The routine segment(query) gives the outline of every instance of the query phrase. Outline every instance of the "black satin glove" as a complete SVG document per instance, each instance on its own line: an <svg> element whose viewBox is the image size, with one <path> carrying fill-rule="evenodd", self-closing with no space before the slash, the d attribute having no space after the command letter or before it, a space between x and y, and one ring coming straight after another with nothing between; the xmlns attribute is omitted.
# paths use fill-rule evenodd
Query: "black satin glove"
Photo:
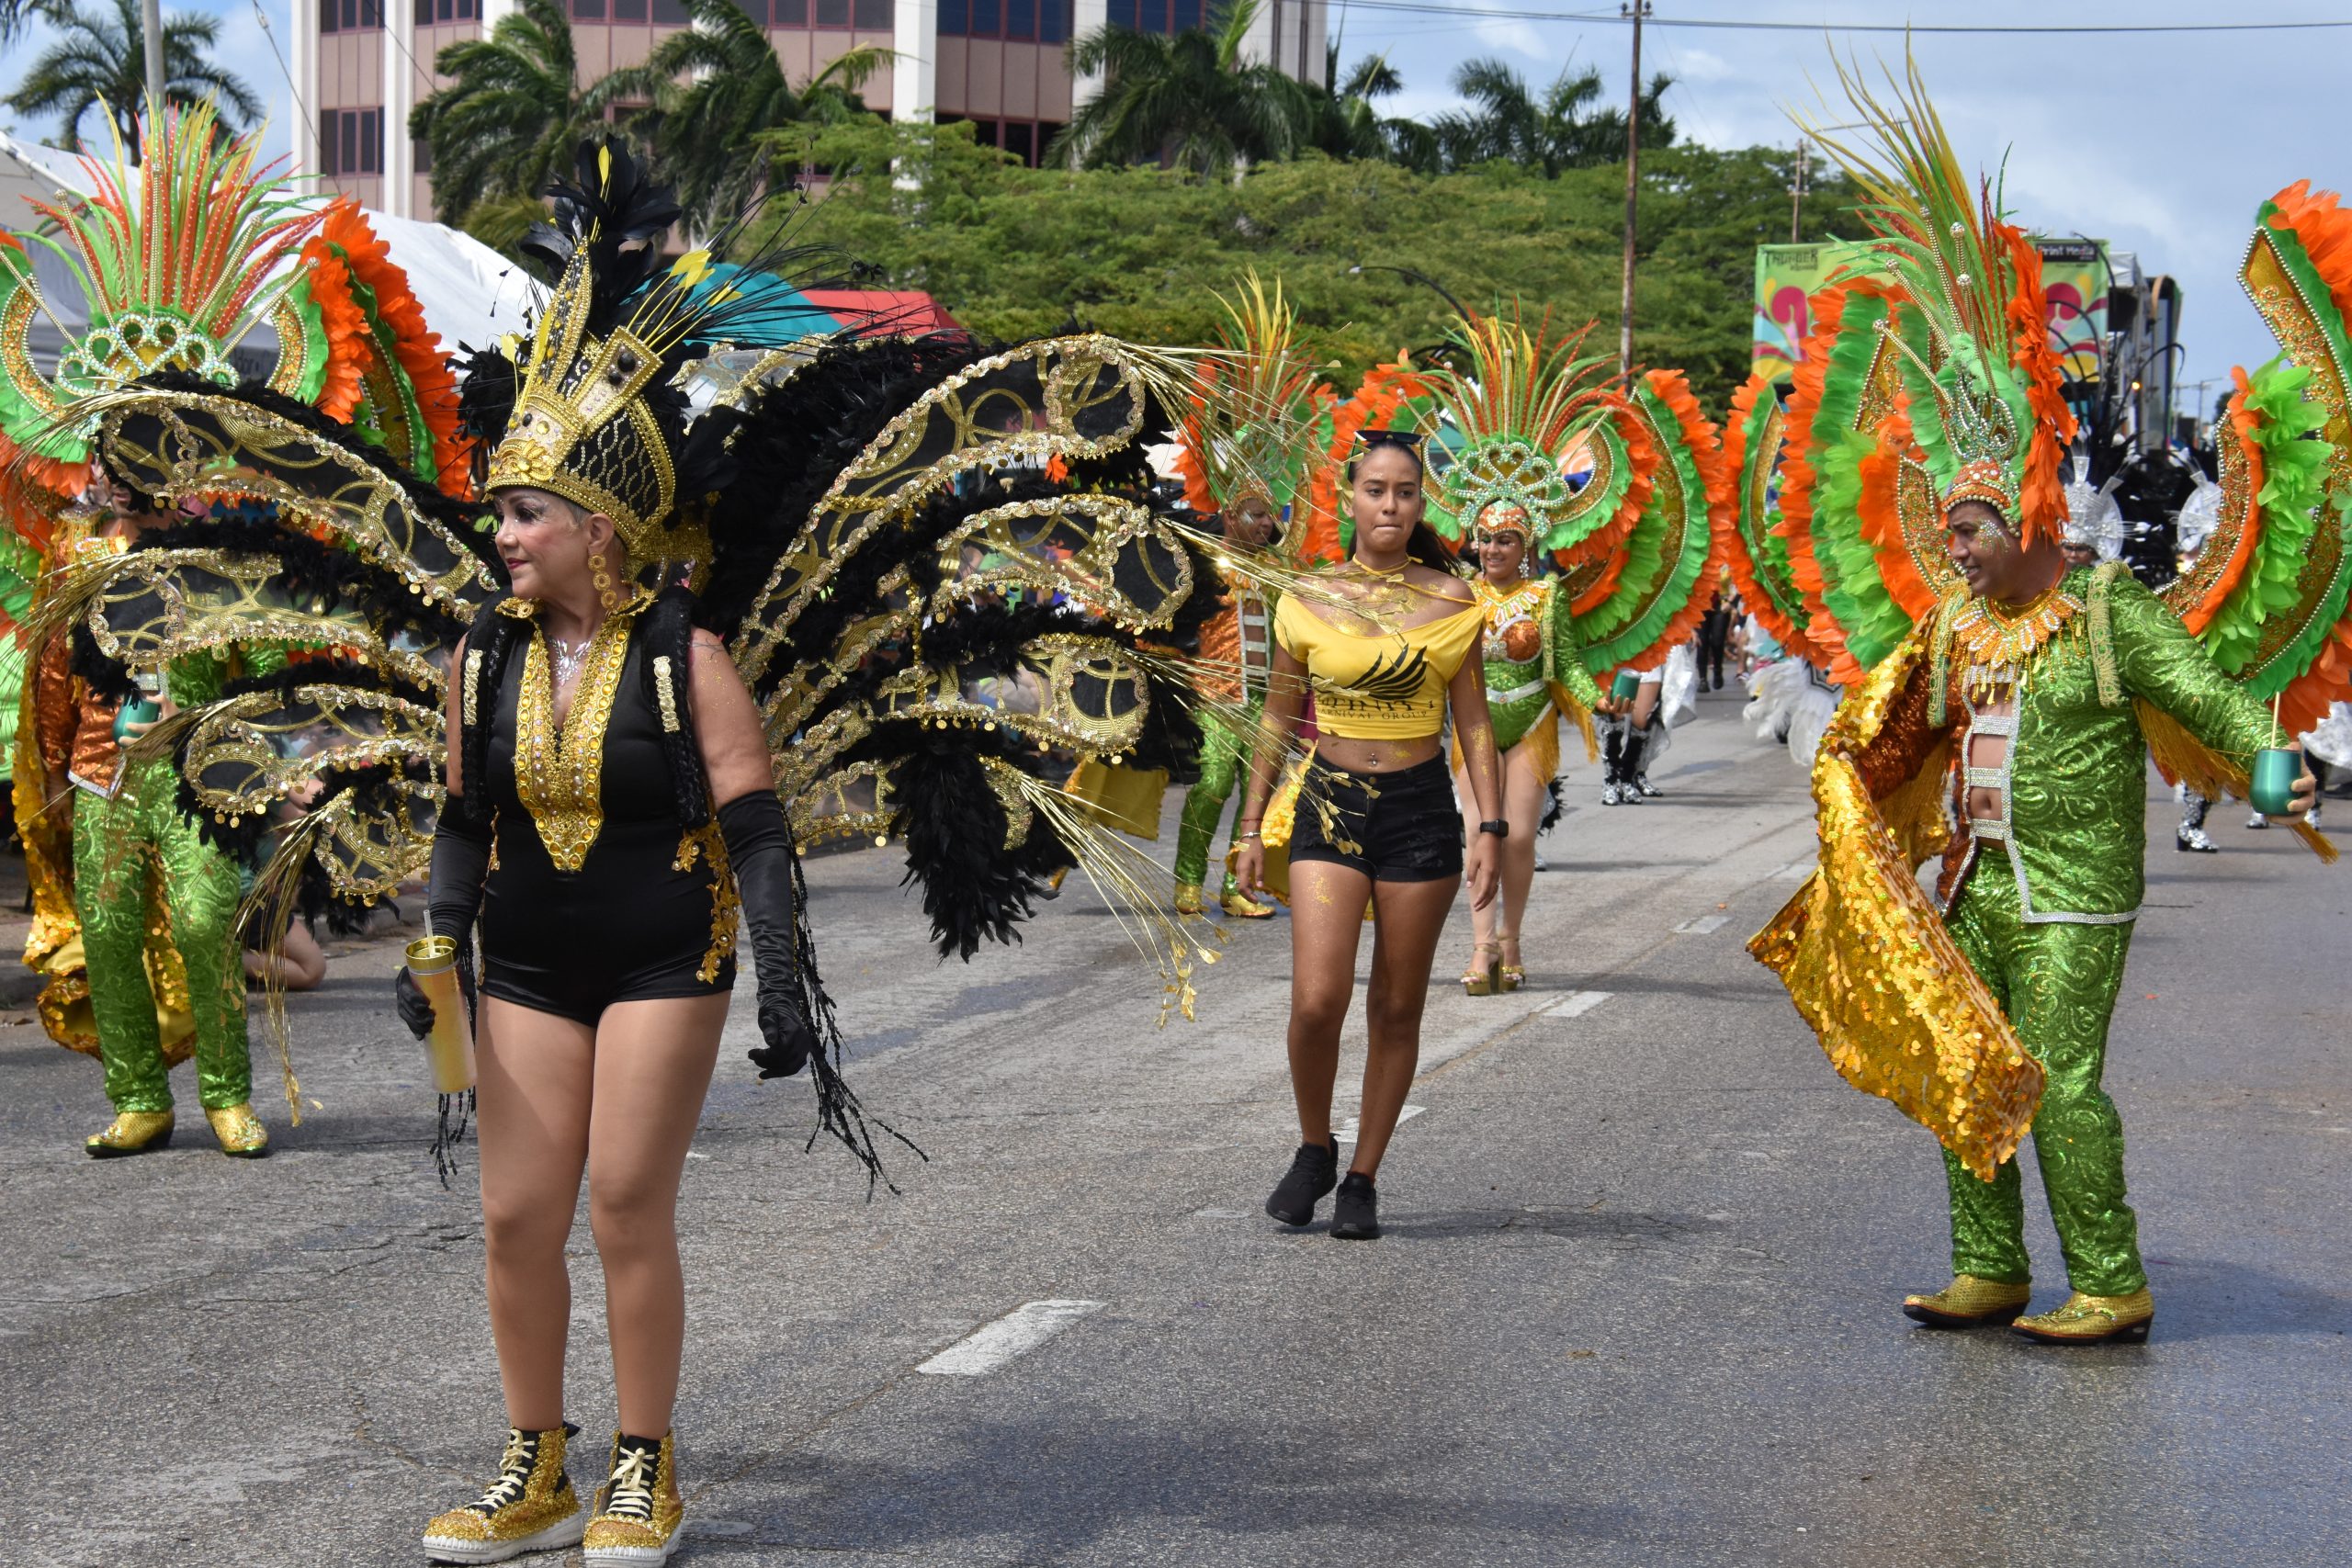
<svg viewBox="0 0 2352 1568"><path fill-rule="evenodd" d="M469 1016L474 1011L473 936L492 844L490 832L465 820L461 802L454 798L445 807L436 825L429 872L426 902L429 931L454 939L458 947L457 969L460 991ZM396 1012L419 1040L429 1032L434 1021L432 1005L404 967L394 978Z"/></svg>
<svg viewBox="0 0 2352 1568"><path fill-rule="evenodd" d="M763 1045L748 1053L763 1079L800 1073L820 1043L809 1021L799 957L798 924L794 874L795 850L787 819L773 789L737 797L719 809L717 818L736 882L757 974L757 1017Z"/></svg>

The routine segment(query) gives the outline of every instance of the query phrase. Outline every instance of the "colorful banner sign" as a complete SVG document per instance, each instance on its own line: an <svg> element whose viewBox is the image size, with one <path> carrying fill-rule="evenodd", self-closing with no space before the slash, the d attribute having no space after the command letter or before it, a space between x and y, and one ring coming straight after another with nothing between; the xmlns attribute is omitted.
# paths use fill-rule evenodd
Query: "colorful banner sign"
<svg viewBox="0 0 2352 1568"><path fill-rule="evenodd" d="M1758 247L1751 367L1784 383L1802 358L1804 343L1813 330L1810 299L1860 248L1848 242ZM2104 241L2043 240L2035 242L2041 254L2052 351L2059 355L2069 379L2096 379L2107 328L2109 288Z"/></svg>

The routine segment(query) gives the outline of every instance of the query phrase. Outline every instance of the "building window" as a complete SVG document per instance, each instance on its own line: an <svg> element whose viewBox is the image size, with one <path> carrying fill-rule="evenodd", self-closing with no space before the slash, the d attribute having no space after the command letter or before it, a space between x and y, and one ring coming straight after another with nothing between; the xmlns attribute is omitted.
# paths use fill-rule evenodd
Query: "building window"
<svg viewBox="0 0 2352 1568"><path fill-rule="evenodd" d="M430 174L432 169L432 151L429 138L412 138L413 172L417 175L425 175Z"/></svg>
<svg viewBox="0 0 2352 1568"><path fill-rule="evenodd" d="M1205 26L1205 0L1108 0L1106 21L1108 25L1134 31L1169 35L1201 29Z"/></svg>
<svg viewBox="0 0 2352 1568"><path fill-rule="evenodd" d="M939 0L939 35L991 38L1058 45L1067 41L1070 33L1071 0ZM1128 0L1128 11L1133 12L1135 0Z"/></svg>
<svg viewBox="0 0 2352 1568"><path fill-rule="evenodd" d="M1050 144L1065 127L1061 122L975 118L954 115L938 116L939 124L967 122L973 126L977 144L999 149L1020 158L1028 167L1037 167Z"/></svg>
<svg viewBox="0 0 2352 1568"><path fill-rule="evenodd" d="M332 177L381 174L383 165L383 113L382 108L326 110L321 119L322 173Z"/></svg>
<svg viewBox="0 0 2352 1568"><path fill-rule="evenodd" d="M319 27L322 33L346 32L375 29L382 25L380 0L319 0Z"/></svg>
<svg viewBox="0 0 2352 1568"><path fill-rule="evenodd" d="M415 0L415 24L420 28L437 24L474 21L479 17L478 0Z"/></svg>
<svg viewBox="0 0 2352 1568"><path fill-rule="evenodd" d="M886 33L894 28L893 0L744 0L748 11L755 17L762 15L761 6L764 3L767 26L775 28L848 30Z"/></svg>

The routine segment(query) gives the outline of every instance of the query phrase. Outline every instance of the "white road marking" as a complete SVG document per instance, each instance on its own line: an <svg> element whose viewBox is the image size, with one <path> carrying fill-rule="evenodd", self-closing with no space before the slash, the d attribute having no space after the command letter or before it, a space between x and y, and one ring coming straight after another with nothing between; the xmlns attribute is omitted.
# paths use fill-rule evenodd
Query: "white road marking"
<svg viewBox="0 0 2352 1568"><path fill-rule="evenodd" d="M688 1150L686 1157L694 1159L707 1159L710 1157L707 1154L698 1151Z"/></svg>
<svg viewBox="0 0 2352 1568"><path fill-rule="evenodd" d="M1682 923L1674 929L1678 933L1704 935L1712 933L1728 923L1730 917L1726 914L1718 913L1699 917Z"/></svg>
<svg viewBox="0 0 2352 1568"><path fill-rule="evenodd" d="M1776 879L1801 879L1812 875L1818 868L1818 862L1812 859L1789 863L1776 869L1771 874Z"/></svg>
<svg viewBox="0 0 2352 1568"><path fill-rule="evenodd" d="M1050 1300L1029 1303L986 1325L918 1366L916 1371L933 1375L979 1376L995 1371L1049 1339L1079 1318L1099 1310L1104 1303L1097 1301Z"/></svg>
<svg viewBox="0 0 2352 1568"><path fill-rule="evenodd" d="M1360 1131L1361 1116L1351 1116L1340 1124L1334 1131L1335 1139L1352 1141L1357 1139ZM1398 1126L1423 1112L1427 1107L1408 1103L1402 1110L1398 1118Z"/></svg>
<svg viewBox="0 0 2352 1568"><path fill-rule="evenodd" d="M1587 1013L1610 998L1611 993L1604 991L1579 991L1571 994L1544 1010L1546 1016L1561 1019L1572 1019Z"/></svg>

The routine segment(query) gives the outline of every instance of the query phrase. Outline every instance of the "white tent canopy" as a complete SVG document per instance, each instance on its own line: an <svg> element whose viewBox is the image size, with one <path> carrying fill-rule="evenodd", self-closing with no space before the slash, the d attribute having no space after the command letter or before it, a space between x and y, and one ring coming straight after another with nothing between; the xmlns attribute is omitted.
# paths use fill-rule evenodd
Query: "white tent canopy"
<svg viewBox="0 0 2352 1568"><path fill-rule="evenodd" d="M404 270L430 326L451 354L462 344L481 347L502 333L520 331L526 311L542 290L502 254L458 230L368 210L364 216L386 244L391 260ZM0 230L23 232L40 221L28 202L88 193L93 186L80 158L0 133ZM36 319L31 347L38 361L50 366L62 347L60 327L75 332L87 323L87 310L72 272L40 246L32 246L37 278L54 321ZM276 338L266 327L249 335L232 354L243 373L262 376L274 362Z"/></svg>

